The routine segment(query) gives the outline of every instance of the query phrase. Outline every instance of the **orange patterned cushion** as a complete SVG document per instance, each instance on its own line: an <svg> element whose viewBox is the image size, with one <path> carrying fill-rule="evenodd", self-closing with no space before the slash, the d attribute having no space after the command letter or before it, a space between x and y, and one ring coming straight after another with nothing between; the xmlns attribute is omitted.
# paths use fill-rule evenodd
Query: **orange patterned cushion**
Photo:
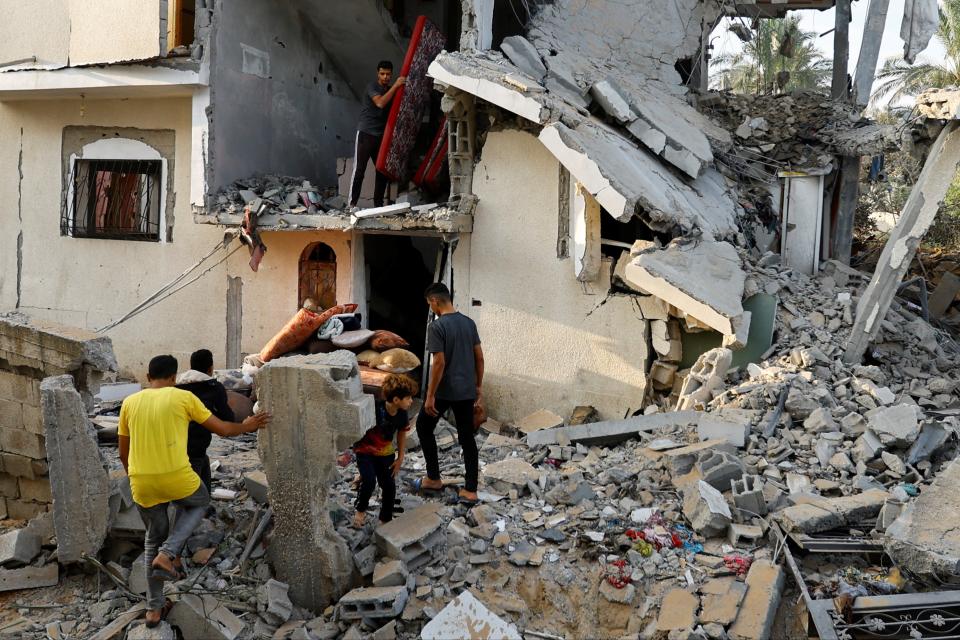
<svg viewBox="0 0 960 640"><path fill-rule="evenodd" d="M259 354L264 363L283 355L297 348L319 329L322 324L335 315L354 312L358 305L354 304L342 304L330 308L319 314L302 308L297 313L263 348Z"/></svg>

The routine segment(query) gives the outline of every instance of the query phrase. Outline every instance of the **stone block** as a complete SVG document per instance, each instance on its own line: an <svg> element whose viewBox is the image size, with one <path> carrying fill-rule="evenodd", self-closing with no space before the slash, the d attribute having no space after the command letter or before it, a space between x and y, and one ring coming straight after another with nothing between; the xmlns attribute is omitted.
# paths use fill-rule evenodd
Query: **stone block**
<svg viewBox="0 0 960 640"><path fill-rule="evenodd" d="M38 381L23 375L12 372L4 371L0 371L0 399L12 400L37 406L39 405L39 396Z"/></svg>
<svg viewBox="0 0 960 640"><path fill-rule="evenodd" d="M683 589L675 588L665 594L661 604L660 611L656 625L657 633L665 633L676 630L680 631L693 628L697 622L697 612L701 603L697 595Z"/></svg>
<svg viewBox="0 0 960 640"><path fill-rule="evenodd" d="M265 610L265 613L273 624L279 625L288 621L292 615L293 607L288 595L289 586L274 579L270 579L264 584L260 588L258 592L258 600Z"/></svg>
<svg viewBox="0 0 960 640"><path fill-rule="evenodd" d="M269 487L268 498L274 513L274 538L285 543L271 545L269 552L278 577L290 586L290 597L295 604L319 613L353 586L355 573L350 549L334 528L327 503L330 489L336 476L336 454L356 442L374 422L373 396L363 394L356 357L351 352L339 351L329 354L280 358L263 366L257 377L259 404L274 416L271 425L259 433L259 450Z"/></svg>
<svg viewBox="0 0 960 640"><path fill-rule="evenodd" d="M0 497L5 498L20 498L18 477L7 474L0 474Z"/></svg>
<svg viewBox="0 0 960 640"><path fill-rule="evenodd" d="M37 476L33 463L34 461L27 457L10 453L0 453L0 465L5 473L12 476L33 478Z"/></svg>
<svg viewBox="0 0 960 640"><path fill-rule="evenodd" d="M39 535L34 531L28 528L21 528L12 530L0 536L0 566L5 566L11 564L26 564L30 562L40 553L42 541Z"/></svg>
<svg viewBox="0 0 960 640"><path fill-rule="evenodd" d="M59 561L65 563L78 562L83 554L94 555L99 551L107 534L110 517L110 481L105 460L99 448L96 431L89 419L81 396L75 387L71 375L46 378L41 385L41 395L43 418L46 430L49 470L48 499L53 501L54 525L57 536Z"/></svg>
<svg viewBox="0 0 960 640"><path fill-rule="evenodd" d="M845 525L856 525L862 522L876 518L889 495L885 490L873 489L859 494L837 498L826 498L818 496L804 496L800 503L777 512L775 517L783 524L787 531L797 531L808 534L826 531Z"/></svg>
<svg viewBox="0 0 960 640"><path fill-rule="evenodd" d="M374 569L372 581L374 587L380 587L401 586L406 585L409 574L404 564L399 560L389 560L378 563Z"/></svg>
<svg viewBox="0 0 960 640"><path fill-rule="evenodd" d="M233 640L242 634L246 627L245 623L214 597L209 595L182 594L167 615L167 621L172 625L178 627L185 640Z"/></svg>
<svg viewBox="0 0 960 640"><path fill-rule="evenodd" d="M393 618L398 616L402 613L408 599L408 592L406 586L398 586L394 587L378 587L353 589L339 600L339 614L341 619L352 620L371 618Z"/></svg>
<svg viewBox="0 0 960 640"><path fill-rule="evenodd" d="M741 604L740 610L734 623L728 630L729 640L769 640L776 612L780 599L785 580L783 568L766 560L756 560L751 566L746 579L747 593Z"/></svg>
<svg viewBox="0 0 960 640"><path fill-rule="evenodd" d="M53 586L59 583L59 566L55 561L40 567L29 566L17 569L0 569L0 592L15 591L25 589L32 589Z"/></svg>
<svg viewBox="0 0 960 640"><path fill-rule="evenodd" d="M44 503L28 502L20 500L6 499L6 506L8 518L16 520L29 520L41 514L45 513L48 509L48 505Z"/></svg>
<svg viewBox="0 0 960 640"><path fill-rule="evenodd" d="M42 371L48 375L59 375L74 372L82 373L84 368L102 371L117 371L118 367L114 356L110 339L92 332L30 317L18 312L0 315L0 357L13 366L23 366Z"/></svg>
<svg viewBox="0 0 960 640"><path fill-rule="evenodd" d="M22 408L23 428L32 433L39 435L45 435L45 427L43 422L41 409L39 405L33 406L23 403Z"/></svg>
<svg viewBox="0 0 960 640"><path fill-rule="evenodd" d="M243 477L244 486L251 498L261 504L268 504L268 494L269 486L265 472L257 470L246 473Z"/></svg>
<svg viewBox="0 0 960 640"><path fill-rule="evenodd" d="M739 420L733 417L703 413L697 424L697 434L701 441L715 439L724 440L739 448L744 448L750 429L750 422L745 420Z"/></svg>
<svg viewBox="0 0 960 640"><path fill-rule="evenodd" d="M747 591L746 585L732 577L711 579L701 587L702 601L702 610L699 617L701 623L715 623L727 626L736 619L742 601Z"/></svg>
<svg viewBox="0 0 960 640"><path fill-rule="evenodd" d="M960 511L960 492L956 491L960 483L960 462L954 460L936 478L932 484L923 489L919 497L907 504L895 521L887 528L885 549L896 564L923 578L938 582L953 576L960 576L960 526L958 522Z"/></svg>
<svg viewBox="0 0 960 640"><path fill-rule="evenodd" d="M911 446L920 434L919 409L916 405L906 404L901 404L890 407L876 410L868 416L868 427L880 440L884 446L905 447Z"/></svg>
<svg viewBox="0 0 960 640"><path fill-rule="evenodd" d="M14 430L20 430L24 429L22 410L22 402L0 398L0 428L4 428Z"/></svg>
<svg viewBox="0 0 960 640"><path fill-rule="evenodd" d="M442 529L442 521L438 513L439 506L435 504L426 504L387 523L378 527L374 534L374 539L380 553L388 557L400 560L407 566L410 571L415 571L430 561L434 548L444 540L445 534Z"/></svg>
<svg viewBox="0 0 960 640"><path fill-rule="evenodd" d="M521 640L521 636L515 625L507 622L493 613L469 591L464 591L439 612L423 629L420 636L421 640L448 640L452 638L495 638L499 640Z"/></svg>
<svg viewBox="0 0 960 640"><path fill-rule="evenodd" d="M515 489L521 492L525 490L529 481L537 481L541 473L522 458L511 457L485 465L481 474L485 484L490 486L494 491L505 492Z"/></svg>
<svg viewBox="0 0 960 640"><path fill-rule="evenodd" d="M34 502L48 504L53 501L49 478L44 477L35 479L23 478L18 478L20 499L27 502Z"/></svg>
<svg viewBox="0 0 960 640"><path fill-rule="evenodd" d="M728 504L721 493L703 480L689 486L684 490L683 513L690 523L694 530L707 537L721 534L725 532L732 519Z"/></svg>
<svg viewBox="0 0 960 640"><path fill-rule="evenodd" d="M46 457L43 437L22 429L14 429L0 428L0 451L7 453L12 453L34 459L42 459Z"/></svg>

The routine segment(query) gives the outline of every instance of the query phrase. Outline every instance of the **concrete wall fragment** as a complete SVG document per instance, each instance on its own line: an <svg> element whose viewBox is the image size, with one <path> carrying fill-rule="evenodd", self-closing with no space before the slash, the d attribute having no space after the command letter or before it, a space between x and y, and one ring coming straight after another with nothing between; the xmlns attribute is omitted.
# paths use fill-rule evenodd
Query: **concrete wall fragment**
<svg viewBox="0 0 960 640"><path fill-rule="evenodd" d="M273 417L272 423L259 434L259 451L269 485L269 500L274 511L276 540L283 542L270 546L271 559L280 579L290 585L289 595L294 603L318 613L355 586L353 558L346 543L333 528L327 505L327 497L335 467L335 456L359 439L374 422L373 397L363 394L355 355L340 350L334 353L282 358L270 362L261 369L257 379L259 402Z"/></svg>

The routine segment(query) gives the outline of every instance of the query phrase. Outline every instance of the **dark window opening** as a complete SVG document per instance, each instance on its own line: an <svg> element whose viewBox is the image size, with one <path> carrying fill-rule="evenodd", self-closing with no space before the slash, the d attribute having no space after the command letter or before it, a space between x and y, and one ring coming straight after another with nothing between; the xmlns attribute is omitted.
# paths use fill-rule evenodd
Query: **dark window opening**
<svg viewBox="0 0 960 640"><path fill-rule="evenodd" d="M195 0L169 0L172 4L170 15L172 22L170 26L170 38L168 44L169 49L171 50L179 46L189 46L194 42L195 36Z"/></svg>
<svg viewBox="0 0 960 640"><path fill-rule="evenodd" d="M621 222L603 210L601 214L601 254L615 259L619 258L623 251L628 251L636 240L654 240L654 234L640 219L634 216L628 222Z"/></svg>
<svg viewBox="0 0 960 640"><path fill-rule="evenodd" d="M72 237L160 241L160 210L162 165L160 160L77 160L72 178L72 216L61 221L61 233Z"/></svg>

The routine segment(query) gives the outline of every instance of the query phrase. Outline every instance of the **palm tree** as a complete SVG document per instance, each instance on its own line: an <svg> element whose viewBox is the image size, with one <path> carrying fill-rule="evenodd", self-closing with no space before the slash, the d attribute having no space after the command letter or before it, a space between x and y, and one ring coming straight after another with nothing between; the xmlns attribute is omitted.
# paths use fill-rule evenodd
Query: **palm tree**
<svg viewBox="0 0 960 640"><path fill-rule="evenodd" d="M784 91L818 88L826 85L831 73L830 64L815 46L816 33L800 29L800 18L795 14L782 19L769 19L759 20L751 38L738 53L718 56L714 59L720 68L719 75L722 87L740 93L769 93L777 89Z"/></svg>
<svg viewBox="0 0 960 640"><path fill-rule="evenodd" d="M960 85L960 0L945 0L941 6L938 31L934 36L946 48L946 57L941 61L934 63L917 63L911 66L900 56L887 59L877 75L878 85L871 99L874 104L885 101L894 104L907 97L912 97L927 89L935 87L946 87Z"/></svg>

